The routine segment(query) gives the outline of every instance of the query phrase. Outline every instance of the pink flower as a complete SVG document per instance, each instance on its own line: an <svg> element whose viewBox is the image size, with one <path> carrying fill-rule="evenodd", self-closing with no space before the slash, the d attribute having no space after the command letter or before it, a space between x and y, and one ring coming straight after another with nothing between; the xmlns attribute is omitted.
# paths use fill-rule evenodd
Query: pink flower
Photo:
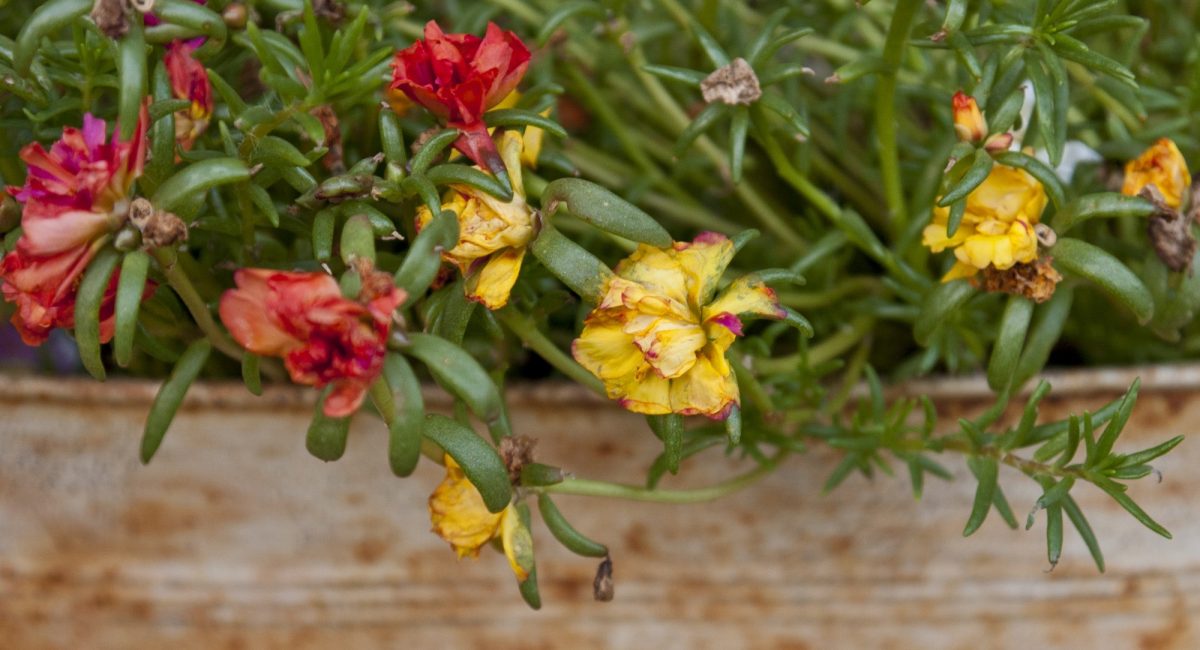
<svg viewBox="0 0 1200 650"><path fill-rule="evenodd" d="M523 77L530 59L529 50L517 36L490 23L483 39L471 34L444 34L435 21L429 21L425 27L425 38L397 53L393 62L393 79L389 89L400 91L435 115L449 126L464 131L454 146L474 162L496 173L504 168L483 119L484 113L498 103L514 89Z"/></svg>
<svg viewBox="0 0 1200 650"><path fill-rule="evenodd" d="M106 122L86 113L82 130L66 126L61 137L47 152L39 142L28 145L19 154L29 167L25 186L7 189L23 205L21 238L0 263L0 294L19 307L12 320L26 344L41 345L54 327L70 328L74 326L74 307L79 278L103 243L103 237L119 228L126 218L129 188L143 170L146 153L147 110L144 104L132 138L124 142L106 137ZM110 339L113 331L114 279L101 307L101 341Z"/></svg>
<svg viewBox="0 0 1200 650"><path fill-rule="evenodd" d="M206 130L214 110L212 88L204 66L193 57L193 52L203 43L203 39L193 39L188 41L176 40L168 44L164 62L175 98L191 101L190 108L175 112L175 135L180 147L186 151L191 149L196 139Z"/></svg>
<svg viewBox="0 0 1200 650"><path fill-rule="evenodd" d="M224 292L219 307L221 319L239 344L254 354L282 357L294 382L320 387L332 384L334 389L325 400L324 411L328 417L344 417L353 413L361 404L369 386L381 372L392 322L392 312L405 300L405 293L395 287L389 274L361 269L363 288L356 301L343 297L335 280L324 273L287 272L252 268L238 270L234 277L237 288Z"/></svg>

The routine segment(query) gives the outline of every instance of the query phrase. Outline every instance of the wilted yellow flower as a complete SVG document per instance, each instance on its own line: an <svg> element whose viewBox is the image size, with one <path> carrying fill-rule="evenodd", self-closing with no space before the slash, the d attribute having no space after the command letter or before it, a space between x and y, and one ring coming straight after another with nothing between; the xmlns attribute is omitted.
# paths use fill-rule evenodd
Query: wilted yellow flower
<svg viewBox="0 0 1200 650"><path fill-rule="evenodd" d="M446 476L430 496L429 509L434 532L448 542L459 557L478 557L481 548L493 539L499 537L511 567L519 581L525 581L533 565L532 538L528 528L523 524L515 504L511 504L501 513L493 513L488 510L479 492L467 478L460 467L450 456L445 455Z"/></svg>
<svg viewBox="0 0 1200 650"><path fill-rule="evenodd" d="M459 240L455 247L443 254L443 259L456 265L466 279L466 295L490 309L499 309L507 303L511 289L515 283L528 245L536 237L537 228L532 208L527 204L522 179L521 158L524 145L521 135L513 131L504 131L498 147L512 184L513 198L507 203L481 190L465 185L453 185L442 199L443 209L453 211L459 221ZM417 227L422 229L434 216L424 205L417 210Z"/></svg>
<svg viewBox="0 0 1200 650"><path fill-rule="evenodd" d="M1011 268L1014 264L1032 262L1037 258L1037 238L1034 227L1039 221L1047 200L1043 186L1024 170L996 164L987 179L967 197L965 213L958 229L951 238L947 232L950 207L935 207L932 222L923 231L923 243L936 253L952 247L958 262L943 278L943 282L971 276L990 265L999 271Z"/></svg>
<svg viewBox="0 0 1200 650"><path fill-rule="evenodd" d="M1128 162L1125 167L1125 175L1122 191L1124 195L1137 196L1147 185L1154 184L1163 196L1165 204L1172 208L1178 209L1182 206L1185 194L1191 183L1191 177L1185 160L1174 142L1167 138L1161 138L1137 158Z"/></svg>
<svg viewBox="0 0 1200 650"><path fill-rule="evenodd" d="M616 268L616 274L608 283L602 300L586 319L583 330L571 349L576 360L604 382L608 394L634 413L704 415L718 420L727 416L730 408L739 403L738 387L724 353L742 332L741 315L756 315L771 318L785 318L773 291L752 275L734 281L714 299L720 277L735 253L731 240L717 233L702 233L693 243L677 242L672 248L660 249L643 244Z"/></svg>

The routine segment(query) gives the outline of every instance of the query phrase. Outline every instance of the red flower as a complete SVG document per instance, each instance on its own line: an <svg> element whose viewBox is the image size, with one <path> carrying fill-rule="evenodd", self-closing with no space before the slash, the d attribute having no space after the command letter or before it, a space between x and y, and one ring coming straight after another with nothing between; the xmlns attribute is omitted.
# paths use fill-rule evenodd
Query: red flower
<svg viewBox="0 0 1200 650"><path fill-rule="evenodd" d="M176 140L185 151L191 149L195 141L207 128L214 109L214 104L211 85L205 67L191 55L203 42L202 38L185 41L181 40L174 40L168 45L164 61L173 92L176 98L188 100L192 103L189 109L175 112L175 128Z"/></svg>
<svg viewBox="0 0 1200 650"><path fill-rule="evenodd" d="M484 39L468 34L444 34L436 22L431 21L425 25L425 38L397 53L393 64L393 79L389 89L400 91L435 115L449 126L464 131L454 146L474 162L496 173L504 169L483 119L484 113L498 103L515 88L524 75L530 59L529 50L517 36L489 23Z"/></svg>
<svg viewBox="0 0 1200 650"><path fill-rule="evenodd" d="M363 288L357 301L343 297L335 280L324 273L283 272L264 269L240 269L234 277L237 288L226 291L221 299L219 308L221 319L239 344L254 354L282 357L294 382L320 387L333 383L334 389L325 400L324 411L328 417L343 417L352 414L360 405L369 386L381 373L394 311L406 297L403 291L396 288L388 274L362 268Z"/></svg>
<svg viewBox="0 0 1200 650"><path fill-rule="evenodd" d="M26 146L19 155L29 168L24 187L8 187L8 191L25 206L22 215L22 234L14 249L0 261L0 294L19 307L12 320L26 343L35 346L45 341L53 327L73 328L75 296L80 277L100 247L104 236L120 227L127 215L129 189L144 167L148 117L144 104L131 140L106 139L106 122L85 114L82 130L67 126L48 152L38 142ZM115 277L101 306L101 340L107 341L113 333Z"/></svg>

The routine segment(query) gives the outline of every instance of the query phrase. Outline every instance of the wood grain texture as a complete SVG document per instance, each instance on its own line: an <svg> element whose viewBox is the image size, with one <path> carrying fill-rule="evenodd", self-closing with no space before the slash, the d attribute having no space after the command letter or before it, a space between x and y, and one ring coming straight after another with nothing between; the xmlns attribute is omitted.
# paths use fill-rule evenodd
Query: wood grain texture
<svg viewBox="0 0 1200 650"><path fill-rule="evenodd" d="M310 392L275 388L257 400L230 386L202 386L193 393L154 461L145 468L136 460L141 427L153 385L0 378L0 648L286 648L365 647L610 648L1200 648L1200 473L1200 446L1189 439L1159 465L1166 480L1135 485L1131 492L1176 538L1164 541L1143 528L1100 493L1086 486L1076 491L1109 559L1109 572L1098 575L1078 537L1069 529L1062 563L1047 573L1043 519L1030 531L1010 531L993 515L973 538L960 537L971 500L971 481L929 482L923 502L913 501L905 478L850 479L830 496L819 491L837 455L817 448L766 480L715 505L675 506L560 497L557 504L579 529L609 544L615 562L616 598L611 604L591 601L594 561L569 555L534 521L544 608L534 613L521 603L504 557L486 550L478 561L460 560L430 532L425 502L441 473L428 461L407 481L393 478L387 468L385 430L367 416L358 418L344 459L326 466L303 449ZM512 393L515 429L540 439L538 458L588 477L637 482L660 447L641 419L569 390L550 387ZM1200 371L1144 371L1143 396L1119 450L1157 442L1200 424ZM1112 376L1058 377L1058 391L1042 411L1048 416L1100 405L1131 377L1123 371ZM677 486L708 484L740 469L716 451L686 464ZM939 404L945 422L980 408L979 393L956 381ZM1006 470L1001 482L1021 518L1038 494L1032 483ZM959 458L944 458L960 479L967 473Z"/></svg>

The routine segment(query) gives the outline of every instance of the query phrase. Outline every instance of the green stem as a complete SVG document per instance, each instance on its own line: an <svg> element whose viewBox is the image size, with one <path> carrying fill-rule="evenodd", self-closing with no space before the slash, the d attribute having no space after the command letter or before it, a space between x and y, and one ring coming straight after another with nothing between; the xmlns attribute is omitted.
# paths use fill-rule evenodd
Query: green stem
<svg viewBox="0 0 1200 650"><path fill-rule="evenodd" d="M186 306L199 328L219 351L236 360L241 360L244 351L215 322L208 306L196 290L190 279L177 262L180 254L187 255L168 248L160 248L153 251L153 255L163 271L168 283Z"/></svg>
<svg viewBox="0 0 1200 650"><path fill-rule="evenodd" d="M525 343L524 344L569 378L585 386L601 396L607 396L603 383L559 348L545 335L537 327L531 318L510 306L492 313Z"/></svg>
<svg viewBox="0 0 1200 650"><path fill-rule="evenodd" d="M781 450L767 462L753 470L732 479L703 488L672 490L649 489L640 486L566 477L561 483L534 489L541 492L625 499L639 501L680 504L696 503L714 500L729 495L750 485L771 473L788 454L787 450Z"/></svg>
<svg viewBox="0 0 1200 650"><path fill-rule="evenodd" d="M874 317L867 315L861 315L852 320L849 326L823 340L809 349L807 356L809 368L817 366L835 358L851 348L869 332L874 323ZM804 361L804 355L800 353L768 359L755 360L754 368L758 373L771 374L792 371Z"/></svg>
<svg viewBox="0 0 1200 650"><path fill-rule="evenodd" d="M805 249L805 242L770 205L754 187L748 179L744 179L733 187L739 198L756 217L767 231L781 238L782 242L792 250L799 251ZM636 76L654 101L672 121L677 135L685 129L691 120L662 84L658 78L644 71L647 60L639 45L628 50L627 59ZM729 177L728 163L724 155L707 136L702 136L695 144L700 150L724 176Z"/></svg>
<svg viewBox="0 0 1200 650"><path fill-rule="evenodd" d="M887 35L882 56L885 67L880 73L875 99L875 121L882 177L884 184L885 196L893 232L902 232L907 222L907 210L902 183L897 142L896 103L897 75L914 18L921 4L921 0L898 0Z"/></svg>

